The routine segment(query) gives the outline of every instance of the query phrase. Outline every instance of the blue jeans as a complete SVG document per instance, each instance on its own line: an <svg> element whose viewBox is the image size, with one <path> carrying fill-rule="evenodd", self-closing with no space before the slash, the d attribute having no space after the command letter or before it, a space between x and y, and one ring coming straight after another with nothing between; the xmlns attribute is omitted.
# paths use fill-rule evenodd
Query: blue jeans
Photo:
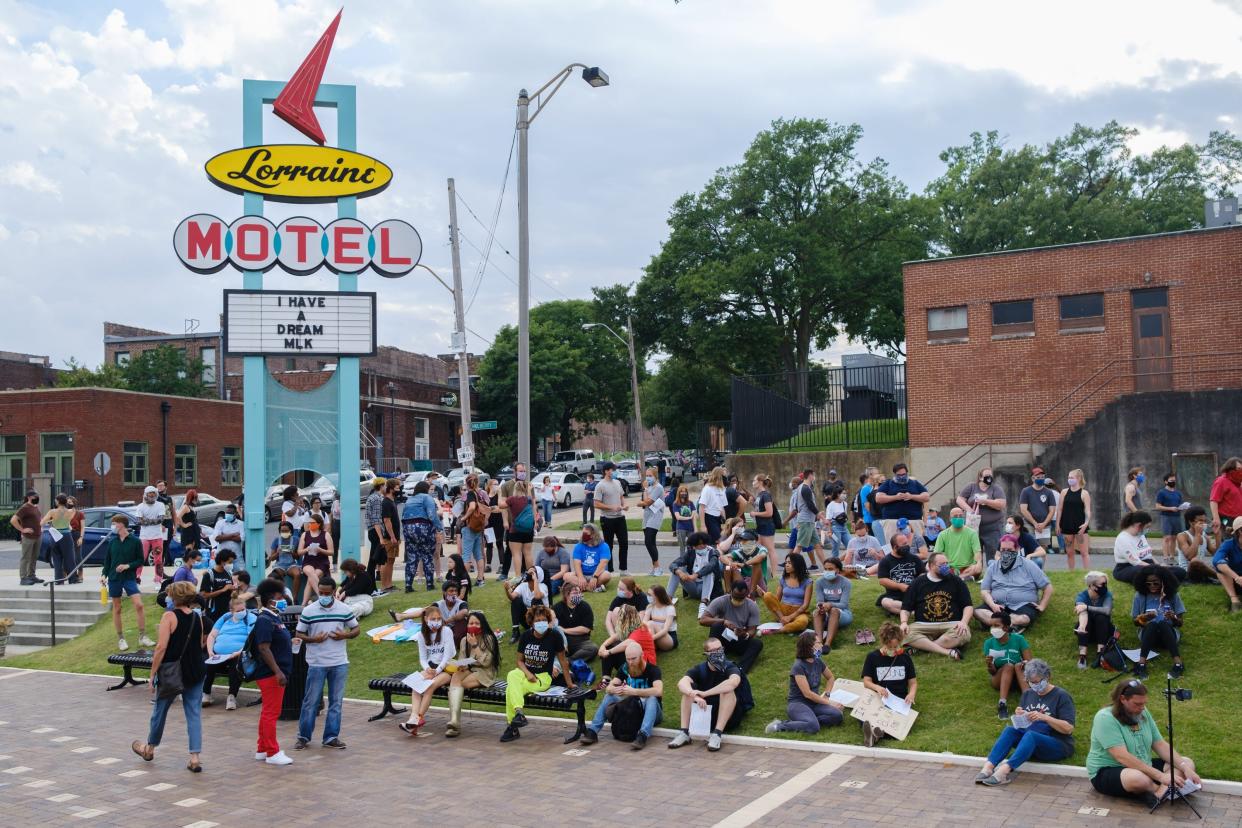
<svg viewBox="0 0 1242 828"><path fill-rule="evenodd" d="M328 702L322 741L326 743L338 737L340 732L342 706L349 665L345 664L327 667L317 666L308 666L305 694L302 703L299 721L298 738L310 741L313 735L315 720L322 697L325 681L328 688Z"/></svg>
<svg viewBox="0 0 1242 828"><path fill-rule="evenodd" d="M831 524L831 536L830 534L832 556L840 559L848 544L848 535L845 524L836 523L834 520Z"/></svg>
<svg viewBox="0 0 1242 828"><path fill-rule="evenodd" d="M543 514L543 522L550 527L551 526L553 505L554 501L543 499L539 502L541 502Z"/></svg>
<svg viewBox="0 0 1242 828"><path fill-rule="evenodd" d="M662 707L659 697L649 696L637 699L642 703L644 713L640 732L650 738L654 727L662 718ZM588 729L598 734L603 727L607 711L611 706L625 698L612 694L605 694Z"/></svg>
<svg viewBox="0 0 1242 828"><path fill-rule="evenodd" d="M1049 735L1028 730L1020 730L1008 725L1001 734L988 756L988 762L995 766L1004 760L1013 771L1033 757L1043 761L1059 761L1070 755L1071 751L1059 740Z"/></svg>
<svg viewBox="0 0 1242 828"><path fill-rule="evenodd" d="M186 686L180 696L188 734L188 753L201 753L202 734L201 712L203 680L191 686ZM151 746L158 746L161 741L168 713L176 697L162 699L157 696L151 715L146 743Z"/></svg>
<svg viewBox="0 0 1242 828"><path fill-rule="evenodd" d="M459 545L463 561L475 560L480 562L483 558L483 532L475 532L463 524L461 530L461 535Z"/></svg>

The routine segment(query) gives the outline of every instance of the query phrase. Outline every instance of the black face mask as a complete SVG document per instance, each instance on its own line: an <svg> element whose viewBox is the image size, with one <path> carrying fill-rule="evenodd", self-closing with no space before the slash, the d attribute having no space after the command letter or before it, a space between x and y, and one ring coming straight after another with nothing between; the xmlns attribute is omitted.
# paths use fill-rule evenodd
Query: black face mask
<svg viewBox="0 0 1242 828"><path fill-rule="evenodd" d="M986 475L981 478L984 485L992 485L994 477L990 475Z"/></svg>
<svg viewBox="0 0 1242 828"><path fill-rule="evenodd" d="M1176 482L1175 480L1171 480L1166 482L1166 486L1171 489L1175 489L1176 487Z"/></svg>
<svg viewBox="0 0 1242 828"><path fill-rule="evenodd" d="M898 556L903 556L909 553L911 548L909 545L902 545L895 548L894 551Z"/></svg>

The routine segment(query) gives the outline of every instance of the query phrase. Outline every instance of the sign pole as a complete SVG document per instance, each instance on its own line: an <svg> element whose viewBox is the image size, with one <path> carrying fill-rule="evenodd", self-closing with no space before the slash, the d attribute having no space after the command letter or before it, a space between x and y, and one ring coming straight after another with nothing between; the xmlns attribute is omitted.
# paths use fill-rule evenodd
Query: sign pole
<svg viewBox="0 0 1242 828"><path fill-rule="evenodd" d="M355 487L360 479L361 424L360 419L360 358L343 356L338 359L337 374L338 404L338 461L341 504L341 540L340 559L359 559L362 533L359 491ZM356 118L356 88L352 86L340 86L337 107L338 144L341 149L357 151ZM337 199L338 218L357 218L357 197L351 196ZM338 291L356 291L359 287L357 274L341 272L338 277Z"/></svg>
<svg viewBox="0 0 1242 828"><path fill-rule="evenodd" d="M459 456L462 467L468 471L474 462L469 373L464 314L464 306L454 178L448 178L448 187L450 222L450 233L453 273L453 289L455 312L455 330L453 339L458 351L459 401L461 424L461 446Z"/></svg>

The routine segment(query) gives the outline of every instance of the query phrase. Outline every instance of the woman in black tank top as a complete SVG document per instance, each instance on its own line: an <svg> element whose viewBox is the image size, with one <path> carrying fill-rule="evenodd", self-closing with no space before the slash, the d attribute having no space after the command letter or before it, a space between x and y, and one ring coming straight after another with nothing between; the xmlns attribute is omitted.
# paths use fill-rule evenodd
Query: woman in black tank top
<svg viewBox="0 0 1242 828"><path fill-rule="evenodd" d="M188 735L189 761L187 768L193 772L200 772L202 691L205 674L204 659L204 624L197 598L197 588L192 582L177 582L170 585L167 594L175 609L164 614L160 622L151 669L153 679L163 665L179 660L184 690L180 694ZM133 741L130 748L146 761L153 761L155 749L161 742L167 715L177 697L161 698L156 694L146 741ZM152 681L151 690L154 695L158 688L157 683Z"/></svg>
<svg viewBox="0 0 1242 828"><path fill-rule="evenodd" d="M1087 533L1091 512L1091 502L1089 493L1085 490L1085 479L1080 469L1070 470L1067 480L1069 485L1061 491L1056 523L1065 539L1068 569L1074 569L1074 558L1076 550L1082 554L1084 567L1090 567L1089 552L1089 539Z"/></svg>

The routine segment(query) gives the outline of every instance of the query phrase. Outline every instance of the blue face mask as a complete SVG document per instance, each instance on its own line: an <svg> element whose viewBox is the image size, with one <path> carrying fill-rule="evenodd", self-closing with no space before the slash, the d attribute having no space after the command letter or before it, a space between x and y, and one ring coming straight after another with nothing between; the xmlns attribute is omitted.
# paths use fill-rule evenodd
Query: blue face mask
<svg viewBox="0 0 1242 828"><path fill-rule="evenodd" d="M1135 482L1141 485L1141 484L1145 482L1145 474L1141 473L1135 476Z"/></svg>
<svg viewBox="0 0 1242 828"><path fill-rule="evenodd" d="M534 622L533 627L534 631L539 634L542 635L546 633L549 627L549 623L545 620L541 620Z"/></svg>
<svg viewBox="0 0 1242 828"><path fill-rule="evenodd" d="M952 572L951 566L947 564L941 564L937 569L937 573L940 577L944 578L949 576Z"/></svg>
<svg viewBox="0 0 1242 828"><path fill-rule="evenodd" d="M334 597L329 595L330 596L320 596L318 600L320 605L326 608L331 607L334 602Z"/></svg>
<svg viewBox="0 0 1242 828"><path fill-rule="evenodd" d="M838 575L837 571L831 570L826 570L823 575L824 579L830 582L835 581Z"/></svg>
<svg viewBox="0 0 1242 828"><path fill-rule="evenodd" d="M1046 680L1043 680L1039 682L1033 682L1029 684L1030 689L1041 695L1047 692L1050 683Z"/></svg>
<svg viewBox="0 0 1242 828"><path fill-rule="evenodd" d="M282 598L275 603L275 607L278 612L283 612L287 608L288 604L287 600Z"/></svg>
<svg viewBox="0 0 1242 828"><path fill-rule="evenodd" d="M236 521L236 515L232 514L227 514L223 517L225 517L225 521L231 523Z"/></svg>

